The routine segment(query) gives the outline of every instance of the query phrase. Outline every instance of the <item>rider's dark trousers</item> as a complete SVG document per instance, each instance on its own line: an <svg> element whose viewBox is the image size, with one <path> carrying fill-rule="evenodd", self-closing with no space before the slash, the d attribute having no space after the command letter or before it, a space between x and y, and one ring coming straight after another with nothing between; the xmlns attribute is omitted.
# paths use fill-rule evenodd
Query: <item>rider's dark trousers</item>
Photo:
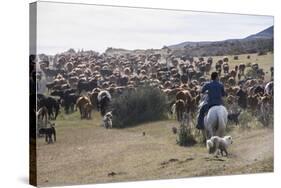
<svg viewBox="0 0 281 188"><path fill-rule="evenodd" d="M199 113L197 125L198 130L199 129L204 129L204 116L207 111L208 111L209 107L209 106L207 103L203 105L200 110Z"/></svg>

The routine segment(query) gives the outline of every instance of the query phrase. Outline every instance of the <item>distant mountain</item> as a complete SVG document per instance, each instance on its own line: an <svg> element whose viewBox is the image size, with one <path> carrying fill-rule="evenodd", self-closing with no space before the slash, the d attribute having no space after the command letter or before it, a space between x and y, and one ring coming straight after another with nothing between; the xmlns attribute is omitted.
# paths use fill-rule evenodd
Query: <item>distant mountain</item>
<svg viewBox="0 0 281 188"><path fill-rule="evenodd" d="M245 38L246 39L272 39L273 37L273 26L270 27L256 34L251 35Z"/></svg>
<svg viewBox="0 0 281 188"><path fill-rule="evenodd" d="M206 41L192 42L188 41L173 45L168 46L164 46L162 49L164 49L167 47L172 50L172 54L176 56L216 56L231 55L235 55L249 53L255 53L273 51L273 26L272 26L262 31L257 33L241 39L229 39L221 41ZM141 52L145 52L149 53L153 52L157 53L161 53L161 49L156 49L136 50L130 50L114 48L108 48L105 53L116 53L116 52L125 54L133 51L136 53Z"/></svg>
<svg viewBox="0 0 281 188"><path fill-rule="evenodd" d="M194 47L198 46L199 45L207 45L212 43L212 41L206 41L192 42L186 41L188 42L183 42L178 44L167 46L170 48L184 48L185 46Z"/></svg>
<svg viewBox="0 0 281 188"><path fill-rule="evenodd" d="M185 55L187 54L191 56L202 56L225 55L232 55L246 53L254 53L261 52L273 51L273 26L272 26L258 33L249 36L242 39L231 39L220 41L210 41L192 42L186 41L188 42L183 42L178 44L167 46L173 50L174 55Z"/></svg>

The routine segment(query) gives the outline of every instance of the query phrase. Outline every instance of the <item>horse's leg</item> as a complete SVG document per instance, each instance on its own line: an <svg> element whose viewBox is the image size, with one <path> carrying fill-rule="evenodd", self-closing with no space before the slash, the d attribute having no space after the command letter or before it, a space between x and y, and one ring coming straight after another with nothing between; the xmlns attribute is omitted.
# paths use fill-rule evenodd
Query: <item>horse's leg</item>
<svg viewBox="0 0 281 188"><path fill-rule="evenodd" d="M82 119L83 114L82 109L79 105L80 118Z"/></svg>
<svg viewBox="0 0 281 188"><path fill-rule="evenodd" d="M89 114L89 119L92 119L91 114L92 116L91 112L92 113L90 109Z"/></svg>
<svg viewBox="0 0 281 188"><path fill-rule="evenodd" d="M223 156L223 151L224 150L220 149L221 156Z"/></svg>
<svg viewBox="0 0 281 188"><path fill-rule="evenodd" d="M59 113L59 108L56 108L55 113L54 121L55 120L56 120L57 117Z"/></svg>
<svg viewBox="0 0 281 188"><path fill-rule="evenodd" d="M85 112L82 106L80 112L81 116L81 120L82 119L85 117Z"/></svg>
<svg viewBox="0 0 281 188"><path fill-rule="evenodd" d="M48 120L51 120L51 112L48 108Z"/></svg>
<svg viewBox="0 0 281 188"><path fill-rule="evenodd" d="M222 116L218 119L218 130L216 131L216 135L220 137L226 136L225 135L225 133L227 121L227 117L225 118L221 117L224 115L220 115Z"/></svg>
<svg viewBox="0 0 281 188"><path fill-rule="evenodd" d="M213 136L214 136L213 128L211 126L207 131L207 139L209 139Z"/></svg>
<svg viewBox="0 0 281 188"><path fill-rule="evenodd" d="M207 139L207 135L206 130L202 130L203 139L203 143L206 144Z"/></svg>
<svg viewBox="0 0 281 188"><path fill-rule="evenodd" d="M71 108L70 106L71 109L71 112L74 112L74 104L71 104Z"/></svg>
<svg viewBox="0 0 281 188"><path fill-rule="evenodd" d="M53 120L54 116L53 113L53 109L51 109L49 115L49 120Z"/></svg>

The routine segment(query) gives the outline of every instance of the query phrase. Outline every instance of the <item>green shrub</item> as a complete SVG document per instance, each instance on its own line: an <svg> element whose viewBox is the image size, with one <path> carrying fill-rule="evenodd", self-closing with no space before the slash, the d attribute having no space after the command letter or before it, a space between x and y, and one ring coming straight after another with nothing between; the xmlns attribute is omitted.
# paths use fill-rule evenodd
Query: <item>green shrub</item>
<svg viewBox="0 0 281 188"><path fill-rule="evenodd" d="M196 142L196 141L192 133L191 132L190 128L185 127L187 126L182 125L181 124L180 129L178 136L177 143L178 144L181 146L191 146L197 143Z"/></svg>
<svg viewBox="0 0 281 188"><path fill-rule="evenodd" d="M248 111L243 111L240 116L239 119L239 127L243 129L254 128L269 127L273 127L273 113L269 111L268 113L264 114L262 114L259 110L256 114L252 114L252 112Z"/></svg>
<svg viewBox="0 0 281 188"><path fill-rule="evenodd" d="M258 113L257 118L260 123L265 127L271 127L272 129L274 121L273 106L270 107L265 110L265 112L262 112Z"/></svg>
<svg viewBox="0 0 281 188"><path fill-rule="evenodd" d="M128 127L136 125L144 122L160 120L165 118L167 113L167 99L165 95L158 88L154 88L149 86L143 86L139 87L135 90L124 91L124 93L118 97L114 99L112 103L113 115L113 127L120 128Z"/></svg>
<svg viewBox="0 0 281 188"><path fill-rule="evenodd" d="M254 79L258 78L257 72L253 69L252 68L248 68L247 67L245 76L247 77L256 78Z"/></svg>
<svg viewBox="0 0 281 188"><path fill-rule="evenodd" d="M239 118L239 124L240 128L247 129L245 128L250 128L254 122L256 122L255 118L250 112L246 111L242 111Z"/></svg>

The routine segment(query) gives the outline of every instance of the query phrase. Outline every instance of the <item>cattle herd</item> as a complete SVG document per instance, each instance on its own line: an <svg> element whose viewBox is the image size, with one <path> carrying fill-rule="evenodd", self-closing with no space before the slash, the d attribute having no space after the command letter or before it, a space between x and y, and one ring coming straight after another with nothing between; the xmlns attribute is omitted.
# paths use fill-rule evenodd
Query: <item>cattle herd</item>
<svg viewBox="0 0 281 188"><path fill-rule="evenodd" d="M100 111L102 117L112 110L110 105L112 100L120 95L127 90L133 90L145 84L158 88L168 97L170 112L174 113L177 119L181 120L185 111L195 117L200 99L200 91L203 84L209 79L210 71L217 71L220 76L220 81L224 84L227 95L225 103L230 114L229 118L237 121L234 114L240 114L240 110L248 110L253 116L273 110L273 66L267 70L263 70L257 63L253 64L239 63L232 70L230 64L239 58L235 55L233 60L228 57L221 58L215 63L212 57L204 57L176 56L169 52L158 53L150 50L142 51L133 51L121 53L104 53L100 54L93 51L79 51L69 50L69 51L51 56L41 54L36 57L36 76L37 98L37 115L39 119L55 120L62 109L66 115L79 109L81 119L91 119L92 110ZM272 80L265 80L265 72L269 72ZM113 124L108 127L114 127L114 122L110 122ZM251 59L250 54L246 58ZM250 71L252 75L246 73Z"/></svg>

